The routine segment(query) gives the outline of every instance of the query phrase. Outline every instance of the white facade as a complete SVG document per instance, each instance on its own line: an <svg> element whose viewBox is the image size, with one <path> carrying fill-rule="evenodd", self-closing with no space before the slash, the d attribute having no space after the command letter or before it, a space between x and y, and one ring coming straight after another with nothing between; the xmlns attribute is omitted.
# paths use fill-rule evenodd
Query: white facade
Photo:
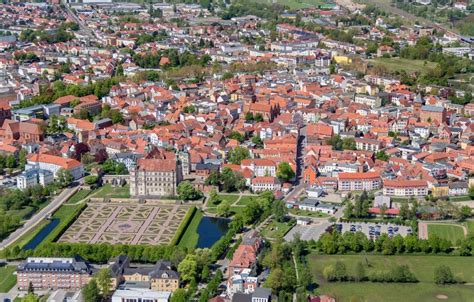
<svg viewBox="0 0 474 302"><path fill-rule="evenodd" d="M120 290L116 290L112 297L112 302L168 302L172 292L155 291L148 289L135 288L135 289Z"/></svg>
<svg viewBox="0 0 474 302"><path fill-rule="evenodd" d="M17 188L22 190L30 188L35 186L39 184L39 185L46 186L54 181L54 174L47 170L35 169L30 169L32 170L27 170L20 174L17 178Z"/></svg>
<svg viewBox="0 0 474 302"><path fill-rule="evenodd" d="M367 95L356 95L354 99L354 101L355 103L364 104L371 107L372 108L376 108L381 106L381 99L378 97L371 96Z"/></svg>

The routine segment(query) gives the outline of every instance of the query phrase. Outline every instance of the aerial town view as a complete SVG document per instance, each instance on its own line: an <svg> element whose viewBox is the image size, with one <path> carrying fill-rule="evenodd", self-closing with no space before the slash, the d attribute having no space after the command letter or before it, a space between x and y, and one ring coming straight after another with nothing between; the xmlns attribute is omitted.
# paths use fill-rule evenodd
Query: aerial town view
<svg viewBox="0 0 474 302"><path fill-rule="evenodd" d="M0 5L0 302L452 302L474 302L474 0L1 0Z"/></svg>

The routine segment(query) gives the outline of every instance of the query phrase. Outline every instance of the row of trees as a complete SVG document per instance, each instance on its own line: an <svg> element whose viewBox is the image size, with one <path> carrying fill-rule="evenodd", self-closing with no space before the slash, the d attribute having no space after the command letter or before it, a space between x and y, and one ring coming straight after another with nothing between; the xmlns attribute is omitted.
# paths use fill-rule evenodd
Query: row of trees
<svg viewBox="0 0 474 302"><path fill-rule="evenodd" d="M194 65L205 66L212 60L209 55L205 55L199 56L191 53L187 51L180 53L175 49L170 49L168 50L160 51L152 53L140 54L134 54L133 57L134 62L139 66L143 68L158 68L162 67L166 68L181 67ZM168 61L167 63L160 65L160 62L163 57L167 57Z"/></svg>
<svg viewBox="0 0 474 302"><path fill-rule="evenodd" d="M387 234L383 234L374 240L370 240L364 233L360 232L353 233L349 232L342 234L334 230L332 233L326 233L322 235L318 241L313 243L319 252L327 254L344 254L350 252L358 253L362 251L380 253L386 255L390 255L406 253L423 253L428 254L449 253L453 253L452 242L435 236L430 236L428 240L419 239L414 235L410 235L403 237L399 234L391 238ZM456 251L460 256L472 256L472 250L471 241L467 239L460 242L459 247Z"/></svg>
<svg viewBox="0 0 474 302"><path fill-rule="evenodd" d="M359 262L356 264L354 275L350 275L344 263L340 261L335 262L337 263L326 266L323 271L323 275L326 280L330 282L340 281L354 281L361 282L363 281L380 282L414 283L419 281L413 273L412 273L407 265L397 265L387 271L375 271L368 274L366 272L366 268L363 263Z"/></svg>
<svg viewBox="0 0 474 302"><path fill-rule="evenodd" d="M7 169L10 174L15 168L24 169L25 166L27 162L27 151L23 149L21 150L17 154L1 155L0 156L0 174L4 174L6 169Z"/></svg>
<svg viewBox="0 0 474 302"><path fill-rule="evenodd" d="M86 85L67 85L60 81L59 80L48 86L42 86L40 90L40 94L27 100L22 100L19 107L22 108L40 104L49 104L51 103L60 97L70 95L80 97L93 94L99 98L108 95L112 86L118 84L120 77L112 77L102 80L98 80L93 83L91 82Z"/></svg>
<svg viewBox="0 0 474 302"><path fill-rule="evenodd" d="M220 173L216 171L211 172L205 181L206 186L207 185L217 186L221 189L226 192L233 192L242 190L245 186L245 180L242 175L238 172L233 172L231 168L225 167Z"/></svg>
<svg viewBox="0 0 474 302"><path fill-rule="evenodd" d="M74 34L67 32L64 28L60 28L54 32L47 32L43 30L36 30L28 29L21 32L20 37L20 41L31 42L46 42L51 44L61 42L66 42L74 39Z"/></svg>

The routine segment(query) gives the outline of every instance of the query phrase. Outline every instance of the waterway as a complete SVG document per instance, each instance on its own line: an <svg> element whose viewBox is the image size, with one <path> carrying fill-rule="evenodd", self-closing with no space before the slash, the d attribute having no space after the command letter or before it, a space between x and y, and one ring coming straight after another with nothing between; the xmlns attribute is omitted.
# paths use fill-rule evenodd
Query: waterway
<svg viewBox="0 0 474 302"><path fill-rule="evenodd" d="M228 219L212 217L204 216L201 220L198 227L197 231L199 235L197 246L199 248L209 248L223 236L227 233L229 226L230 220Z"/></svg>
<svg viewBox="0 0 474 302"><path fill-rule="evenodd" d="M43 227L40 232L23 247L24 250L28 250L35 249L49 234L58 224L59 224L60 220L55 218L50 220L48 224Z"/></svg>

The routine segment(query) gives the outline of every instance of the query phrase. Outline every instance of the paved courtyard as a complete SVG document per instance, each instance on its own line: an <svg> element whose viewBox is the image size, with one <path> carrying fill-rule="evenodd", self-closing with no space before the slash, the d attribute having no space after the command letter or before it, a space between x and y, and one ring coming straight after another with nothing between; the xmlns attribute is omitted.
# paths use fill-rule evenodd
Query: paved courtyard
<svg viewBox="0 0 474 302"><path fill-rule="evenodd" d="M133 245L142 244L147 244L154 245L170 243L190 207L179 205L159 205L108 203L90 203L77 219L66 231L59 240L59 242L80 243L87 243L94 244L98 243L121 244L129 244Z"/></svg>

